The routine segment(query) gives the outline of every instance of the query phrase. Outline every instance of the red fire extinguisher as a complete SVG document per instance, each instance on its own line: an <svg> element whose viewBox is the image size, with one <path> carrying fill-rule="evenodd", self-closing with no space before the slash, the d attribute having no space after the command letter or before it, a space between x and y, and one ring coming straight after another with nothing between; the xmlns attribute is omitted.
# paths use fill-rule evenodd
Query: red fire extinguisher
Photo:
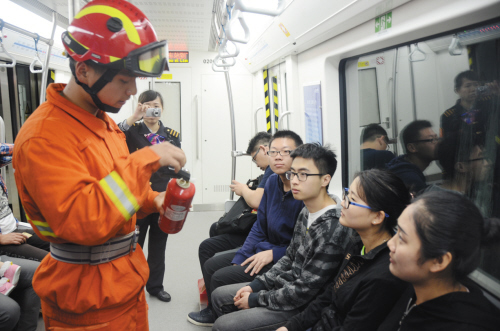
<svg viewBox="0 0 500 331"><path fill-rule="evenodd" d="M164 214L160 216L159 222L159 226L162 231L169 234L175 234L182 230L185 221L195 193L195 188L194 184L189 182L190 174L182 170L174 176L182 178L176 179L171 179L167 186L164 202L163 204Z"/></svg>

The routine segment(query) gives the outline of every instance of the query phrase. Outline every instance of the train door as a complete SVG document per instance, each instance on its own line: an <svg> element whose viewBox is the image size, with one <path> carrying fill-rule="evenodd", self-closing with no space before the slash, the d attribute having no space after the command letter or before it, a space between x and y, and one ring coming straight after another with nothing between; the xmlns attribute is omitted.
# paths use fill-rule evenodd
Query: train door
<svg viewBox="0 0 500 331"><path fill-rule="evenodd" d="M28 65L18 64L13 68L0 68L0 92L2 103L0 111L4 124L4 136L2 142L13 143L21 127L26 120L35 110L39 105L41 78L41 74L35 74L31 73ZM19 201L18 194L11 165L7 165L2 172L2 176L4 176L9 194L9 202L13 211L14 216L20 220L26 221L22 207Z"/></svg>
<svg viewBox="0 0 500 331"><path fill-rule="evenodd" d="M201 154L203 182L202 186L198 185L203 191L203 204L210 204L219 203L229 198L230 190L229 186L231 177L231 154L230 117L227 90L224 75L220 74L204 74L202 78L201 117ZM252 89L253 83L251 75L230 74L234 105L236 141L237 150L245 152L248 145L248 137L252 136L253 129L252 124ZM250 178L252 163L248 157L238 157L237 161L236 181L245 182Z"/></svg>

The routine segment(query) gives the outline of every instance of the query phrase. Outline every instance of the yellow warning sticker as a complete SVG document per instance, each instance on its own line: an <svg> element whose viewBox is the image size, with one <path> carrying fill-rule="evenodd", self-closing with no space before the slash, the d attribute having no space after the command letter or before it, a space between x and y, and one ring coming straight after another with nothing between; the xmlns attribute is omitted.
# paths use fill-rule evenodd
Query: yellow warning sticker
<svg viewBox="0 0 500 331"><path fill-rule="evenodd" d="M290 34L286 28L283 24L284 23L280 23L279 26L282 31L285 35L287 37L291 36L290 35Z"/></svg>
<svg viewBox="0 0 500 331"><path fill-rule="evenodd" d="M370 65L369 61L364 61L362 62L358 62L358 68L364 67L368 67Z"/></svg>
<svg viewBox="0 0 500 331"><path fill-rule="evenodd" d="M51 70L50 72L51 78L51 79L55 81L55 72Z"/></svg>
<svg viewBox="0 0 500 331"><path fill-rule="evenodd" d="M156 78L159 79L166 79L171 80L172 78L172 74L162 74L161 77Z"/></svg>

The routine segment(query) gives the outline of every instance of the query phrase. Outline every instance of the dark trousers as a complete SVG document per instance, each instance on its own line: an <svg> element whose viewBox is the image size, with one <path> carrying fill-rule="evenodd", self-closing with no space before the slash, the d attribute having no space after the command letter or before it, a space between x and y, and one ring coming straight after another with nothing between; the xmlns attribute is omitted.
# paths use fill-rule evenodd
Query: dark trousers
<svg viewBox="0 0 500 331"><path fill-rule="evenodd" d="M139 225L139 230L140 232L138 242L141 247L144 247L145 238L149 227L148 255L147 260L150 271L150 275L146 285L146 289L150 294L155 295L164 289L163 284L165 269L165 254L168 235L161 230L158 225L159 213L149 214L146 218L137 221L137 225Z"/></svg>
<svg viewBox="0 0 500 331"><path fill-rule="evenodd" d="M0 254L4 254L8 256L31 260L40 261L50 252L50 243L43 240L31 229L24 229L20 230L18 229L13 232L21 233L25 232L33 235L26 240L25 244L15 245L0 245Z"/></svg>

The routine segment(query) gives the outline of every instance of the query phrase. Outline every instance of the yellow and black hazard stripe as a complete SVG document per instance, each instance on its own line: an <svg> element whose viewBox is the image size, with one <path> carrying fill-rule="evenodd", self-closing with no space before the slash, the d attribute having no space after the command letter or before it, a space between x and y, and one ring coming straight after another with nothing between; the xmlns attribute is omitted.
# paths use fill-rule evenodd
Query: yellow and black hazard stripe
<svg viewBox="0 0 500 331"><path fill-rule="evenodd" d="M270 111L269 90L269 86L268 71L269 70L265 69L263 70L264 86L265 99L266 115L266 129L268 133L271 133L271 115Z"/></svg>
<svg viewBox="0 0 500 331"><path fill-rule="evenodd" d="M48 237L52 237L57 238L57 236L50 227L47 222L33 220L27 215L29 214L25 214L28 221L30 221L39 231L42 235Z"/></svg>
<svg viewBox="0 0 500 331"><path fill-rule="evenodd" d="M467 46L468 59L469 63L469 69L472 70L473 70L473 63L474 63L472 55L472 48L469 46Z"/></svg>
<svg viewBox="0 0 500 331"><path fill-rule="evenodd" d="M121 213L127 222L140 208L140 207L135 197L131 192L123 180L120 176L116 171L112 171L109 175L104 178L100 180L99 184L103 189L106 194Z"/></svg>
<svg viewBox="0 0 500 331"><path fill-rule="evenodd" d="M274 113L275 127L275 131L278 131L279 114L278 103L278 91L277 80L277 76L274 76L273 79L273 85L274 105Z"/></svg>

